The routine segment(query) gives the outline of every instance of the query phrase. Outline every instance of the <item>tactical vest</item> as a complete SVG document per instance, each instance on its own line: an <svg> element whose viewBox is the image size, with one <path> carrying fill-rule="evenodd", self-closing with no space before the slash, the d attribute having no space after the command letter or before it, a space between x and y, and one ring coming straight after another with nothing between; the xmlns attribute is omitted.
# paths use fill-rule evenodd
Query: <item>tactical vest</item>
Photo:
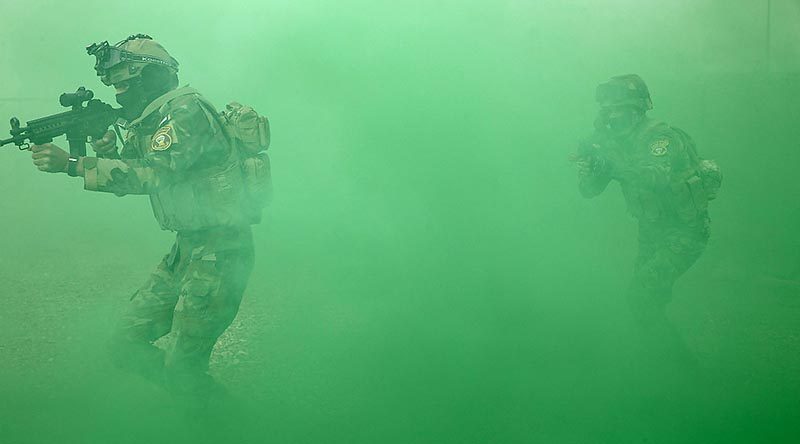
<svg viewBox="0 0 800 444"><path fill-rule="evenodd" d="M194 231L226 226L242 226L260 222L261 211L252 209L244 191L244 179L239 156L226 139L220 127L214 124L213 108L208 110L206 101L192 88L180 88L161 96L148 106L139 118L133 121L128 127L128 136L126 144L134 147L138 155L143 157L152 151L151 141L156 128L144 126L143 122L155 114L161 119L167 116L170 101L180 96L189 95L195 96L201 103L214 133L215 142L225 144L229 154L225 161L210 168L186 171L174 182L160 188L149 195L154 214L162 229L173 231Z"/></svg>

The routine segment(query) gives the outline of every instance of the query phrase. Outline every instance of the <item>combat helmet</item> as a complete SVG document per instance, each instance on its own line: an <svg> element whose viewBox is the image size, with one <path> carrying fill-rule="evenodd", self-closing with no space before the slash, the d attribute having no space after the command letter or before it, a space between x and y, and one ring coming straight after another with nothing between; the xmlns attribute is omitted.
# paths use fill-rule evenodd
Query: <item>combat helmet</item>
<svg viewBox="0 0 800 444"><path fill-rule="evenodd" d="M106 41L99 43L95 43L87 47L87 53L96 57L95 69L102 82L107 85L114 85L140 76L143 68L149 65L163 66L172 74L177 74L179 64L163 47L149 36L144 34L136 34L129 37L112 46Z"/></svg>
<svg viewBox="0 0 800 444"><path fill-rule="evenodd" d="M643 111L652 110L653 106L648 88L646 84L640 76L635 74L630 74L612 77L609 81L598 85L596 92L596 100L602 108L628 105L632 105Z"/></svg>

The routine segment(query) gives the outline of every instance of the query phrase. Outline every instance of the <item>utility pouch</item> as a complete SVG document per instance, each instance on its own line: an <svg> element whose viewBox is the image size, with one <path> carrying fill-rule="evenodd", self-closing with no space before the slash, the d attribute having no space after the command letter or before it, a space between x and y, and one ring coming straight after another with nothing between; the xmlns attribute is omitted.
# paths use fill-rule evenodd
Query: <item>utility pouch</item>
<svg viewBox="0 0 800 444"><path fill-rule="evenodd" d="M721 186L723 176L720 167L714 160L706 159L700 161L698 170L706 196L707 200L710 201L715 199Z"/></svg>
<svg viewBox="0 0 800 444"><path fill-rule="evenodd" d="M701 213L707 210L708 204L708 198L704 188L702 179L698 176L691 176L686 182L689 189L692 200L697 211Z"/></svg>
<svg viewBox="0 0 800 444"><path fill-rule="evenodd" d="M253 108L236 102L232 102L227 105L225 110L220 113L224 121L224 126L230 138L239 150L246 156L255 155L269 148L270 140L270 130L269 123L267 118L258 114Z"/></svg>

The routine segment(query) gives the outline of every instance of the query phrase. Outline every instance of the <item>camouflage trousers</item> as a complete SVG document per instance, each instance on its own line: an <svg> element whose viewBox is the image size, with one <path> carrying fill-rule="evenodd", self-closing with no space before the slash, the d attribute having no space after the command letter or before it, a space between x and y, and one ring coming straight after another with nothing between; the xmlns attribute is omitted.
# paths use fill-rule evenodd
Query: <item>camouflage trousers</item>
<svg viewBox="0 0 800 444"><path fill-rule="evenodd" d="M639 230L639 252L636 260L633 278L628 293L628 303L646 348L655 356L660 356L666 359L676 358L693 360L690 353L672 324L667 318L666 307L672 298L674 284L697 260L705 249L709 236L709 218L704 215L693 223L661 225L640 223Z"/></svg>
<svg viewBox="0 0 800 444"><path fill-rule="evenodd" d="M217 386L207 372L210 355L218 338L235 318L248 280L253 267L254 258L251 229L247 227L238 229L229 228L187 233L178 233L175 244L152 273L148 281L133 296L112 336L112 356L119 367L137 373L165 387L177 398L195 404L202 404ZM166 351L156 347L153 342L169 333L173 336Z"/></svg>

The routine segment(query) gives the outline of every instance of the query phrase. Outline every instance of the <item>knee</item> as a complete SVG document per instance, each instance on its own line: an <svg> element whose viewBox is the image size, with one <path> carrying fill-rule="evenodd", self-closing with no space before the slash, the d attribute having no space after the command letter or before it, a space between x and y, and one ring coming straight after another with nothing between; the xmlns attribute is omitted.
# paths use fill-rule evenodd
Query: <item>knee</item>
<svg viewBox="0 0 800 444"><path fill-rule="evenodd" d="M148 337L138 334L134 331L123 328L117 328L112 333L107 343L107 354L114 365L118 368L126 370L136 370L140 367L150 365L159 361L163 361L163 351L152 344Z"/></svg>
<svg viewBox="0 0 800 444"><path fill-rule="evenodd" d="M202 299L192 294L187 294L175 307L174 314L173 329L179 337L195 338L209 341L213 344L234 320L238 311L238 301L231 303L225 299L225 292L213 292Z"/></svg>

